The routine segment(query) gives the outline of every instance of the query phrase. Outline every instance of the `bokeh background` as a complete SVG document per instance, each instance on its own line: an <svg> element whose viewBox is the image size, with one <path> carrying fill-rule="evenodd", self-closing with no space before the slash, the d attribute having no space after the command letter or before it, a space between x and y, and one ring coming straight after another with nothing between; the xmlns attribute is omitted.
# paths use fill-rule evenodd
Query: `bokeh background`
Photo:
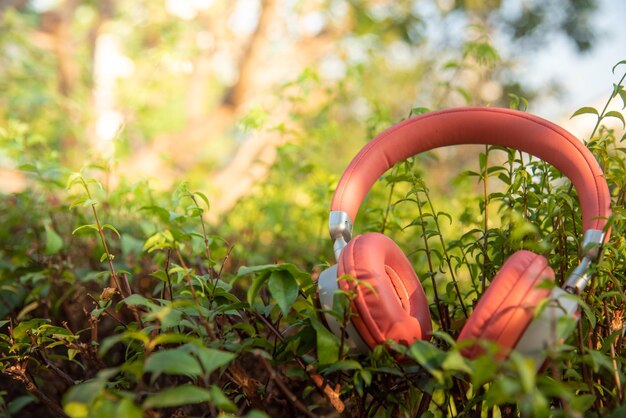
<svg viewBox="0 0 626 418"><path fill-rule="evenodd" d="M517 106L563 124L583 139L593 127L592 116L579 117L575 126L568 119L580 106L598 106L610 92L614 79L611 69L626 51L626 26L619 21L626 13L626 2L605 0L516 1L512 0L312 1L284 0L169 0L151 1L7 0L0 2L0 125L5 132L29 131L54 152L49 157L75 172L89 162L110 166L106 184L148 180L153 188L168 190L184 181L208 196L212 206L207 216L218 233L229 236L248 255L277 260L289 257L279 242L316 242L312 248L323 248L325 216L333 187L348 161L373 135L412 112L463 105ZM446 200L453 196L452 181L464 167L477 163L477 150L461 148L440 153L437 160L423 162L428 185ZM29 188L29 174L19 168L26 163L19 153L0 150L0 187L6 194ZM307 244L302 255L311 263L328 258L328 249L318 258ZM374 212L378 203L368 203Z"/></svg>

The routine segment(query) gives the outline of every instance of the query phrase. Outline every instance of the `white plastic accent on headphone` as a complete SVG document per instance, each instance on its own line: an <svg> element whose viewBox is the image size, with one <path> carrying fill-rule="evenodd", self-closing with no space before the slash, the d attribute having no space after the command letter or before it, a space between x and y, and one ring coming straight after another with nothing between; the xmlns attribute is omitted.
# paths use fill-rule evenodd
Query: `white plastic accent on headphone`
<svg viewBox="0 0 626 418"><path fill-rule="evenodd" d="M541 368L546 358L546 350L562 342L568 336L563 333L557 334L557 325L560 318L567 316L574 318L578 308L578 304L571 294L560 288L554 288L549 297L550 301L540 314L532 320L522 337L514 349L524 355L534 359L537 370Z"/></svg>
<svg viewBox="0 0 626 418"><path fill-rule="evenodd" d="M334 265L320 273L318 280L318 292L320 304L326 321L330 329L337 337L341 338L342 328L335 316L329 313L332 309L333 305L333 298L335 291L339 289L337 281L337 265ZM366 354L370 351L368 346L361 338L351 321L347 321L345 329L346 333L346 342L350 348L362 354Z"/></svg>

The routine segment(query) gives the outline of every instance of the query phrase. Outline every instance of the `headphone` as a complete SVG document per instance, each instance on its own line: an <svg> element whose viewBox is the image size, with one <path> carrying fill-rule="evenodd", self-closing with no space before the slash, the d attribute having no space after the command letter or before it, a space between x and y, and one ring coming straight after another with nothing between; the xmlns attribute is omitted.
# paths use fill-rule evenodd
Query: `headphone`
<svg viewBox="0 0 626 418"><path fill-rule="evenodd" d="M342 176L332 199L329 226L337 264L323 271L318 280L318 297L326 324L335 335L340 336L344 333L348 346L363 353L389 340L405 345L430 338L432 327L427 298L409 260L391 239L380 233L368 233L352 237L353 221L367 192L381 175L396 163L420 153L440 147L464 144L487 144L512 148L529 153L551 164L569 178L579 195L584 233L581 242L580 263L569 276L562 288L536 287L545 280L555 281L555 276L545 257L525 250L518 251L508 258L483 295L456 340L466 341L461 352L466 358L474 358L486 351L479 341L486 340L496 344L496 358L505 359L513 349L535 359L537 369L544 363L546 348L554 345L567 335L556 335L554 323L561 317L568 316L577 319L578 303L568 294L580 294L591 279L589 269L600 257L602 246L610 234L606 225L610 213L610 193L599 164L589 150L574 136L557 125L536 116L514 110L498 108L464 107L426 113L406 120L382 132L367 144L353 159ZM353 314L344 327L332 313L334 292L338 290L352 292L351 309Z"/></svg>

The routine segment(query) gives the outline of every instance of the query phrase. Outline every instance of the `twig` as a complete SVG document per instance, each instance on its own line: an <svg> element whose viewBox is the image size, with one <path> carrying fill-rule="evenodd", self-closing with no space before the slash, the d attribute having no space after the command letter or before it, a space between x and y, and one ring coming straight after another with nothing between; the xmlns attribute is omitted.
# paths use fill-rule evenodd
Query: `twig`
<svg viewBox="0 0 626 418"><path fill-rule="evenodd" d="M316 386L319 391L323 394L335 409L337 412L342 413L345 409L345 405L340 397L340 385L337 385L334 389L330 386L325 378L318 374L313 366L305 364L303 360L298 356L293 356L296 362L307 374ZM254 313L256 317L260 319L271 332L282 342L284 342L284 338L280 332L263 316L257 313Z"/></svg>
<svg viewBox="0 0 626 418"><path fill-rule="evenodd" d="M310 418L316 418L318 417L306 408L306 407L289 388L285 384L278 372L272 367L264 356L258 353L257 356L269 374L272 381L276 383L278 387L293 405L305 415Z"/></svg>
<svg viewBox="0 0 626 418"><path fill-rule="evenodd" d="M185 272L184 276L190 289L192 298L198 310L198 316L200 321L204 327L206 331L208 336L211 340L215 340L216 338L215 334L206 318L202 314L200 308L200 304L196 294L195 289L191 280L189 273L189 268L187 267L181 254L178 250L175 250L180 263L183 268Z"/></svg>
<svg viewBox="0 0 626 418"><path fill-rule="evenodd" d="M48 359L47 355L47 351L44 345L39 346L34 336L30 330L27 330L27 334L30 340L33 347L40 347L40 350L35 350L43 362L46 366L48 368L59 377L67 384L71 386L75 383L73 379L66 373L55 365Z"/></svg>
<svg viewBox="0 0 626 418"><path fill-rule="evenodd" d="M49 408L49 409L55 416L63 418L67 417L60 405L53 399L40 390L32 379L28 374L26 370L26 364L25 363L16 364L6 369L4 373L14 380L24 385L26 390L33 395Z"/></svg>
<svg viewBox="0 0 626 418"><path fill-rule="evenodd" d="M621 405L623 398L622 386L618 367L617 366L615 351L614 341L611 341L610 346L610 351L613 369L613 374L616 386L618 398ZM603 301L605 315L605 319L607 328L607 333L610 334L611 332L611 323L610 312L608 308L608 304L606 298Z"/></svg>
<svg viewBox="0 0 626 418"><path fill-rule="evenodd" d="M484 226L483 249L483 261L482 284L482 293L484 293L486 288L486 281L488 262L489 262L487 249L488 247L488 206L489 202L488 187L488 163L489 149L488 145L485 145L485 162L483 182L484 208Z"/></svg>

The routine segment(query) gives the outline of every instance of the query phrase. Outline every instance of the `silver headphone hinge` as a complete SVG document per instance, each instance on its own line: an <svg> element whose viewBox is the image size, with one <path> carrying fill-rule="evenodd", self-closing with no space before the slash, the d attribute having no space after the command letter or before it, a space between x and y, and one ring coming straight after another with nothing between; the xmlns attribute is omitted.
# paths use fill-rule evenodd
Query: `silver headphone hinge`
<svg viewBox="0 0 626 418"><path fill-rule="evenodd" d="M333 245L336 260L338 260L340 254L343 249L352 238L352 234L353 224L348 213L341 211L331 211L329 218L329 232L334 244Z"/></svg>
<svg viewBox="0 0 626 418"><path fill-rule="evenodd" d="M605 236L604 232L600 230L590 229L585 231L580 251L581 253L581 262L572 272L568 278L564 286L565 290L571 293L578 294L584 290L591 280L592 276L589 272L590 267L599 260L601 254Z"/></svg>

